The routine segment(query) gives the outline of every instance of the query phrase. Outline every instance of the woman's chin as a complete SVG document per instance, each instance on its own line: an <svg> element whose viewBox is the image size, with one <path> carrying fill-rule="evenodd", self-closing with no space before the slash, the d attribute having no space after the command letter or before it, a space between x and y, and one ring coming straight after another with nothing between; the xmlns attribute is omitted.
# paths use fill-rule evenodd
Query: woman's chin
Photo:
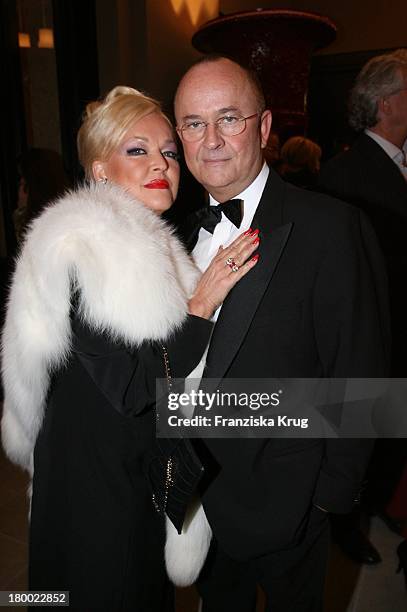
<svg viewBox="0 0 407 612"><path fill-rule="evenodd" d="M145 206L154 212L160 215L170 209L173 204L173 200L169 198L168 199L162 198L145 198L142 200L140 200Z"/></svg>

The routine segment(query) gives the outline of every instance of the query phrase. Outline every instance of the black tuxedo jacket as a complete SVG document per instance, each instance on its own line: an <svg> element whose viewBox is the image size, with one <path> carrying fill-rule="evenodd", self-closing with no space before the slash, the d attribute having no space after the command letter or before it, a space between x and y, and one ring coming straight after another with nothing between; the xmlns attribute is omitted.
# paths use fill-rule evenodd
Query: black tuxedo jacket
<svg viewBox="0 0 407 612"><path fill-rule="evenodd" d="M406 347L407 343L407 330L405 330L405 319L407 308L407 294L404 287L407 271L407 182L395 164L377 143L364 133L356 140L351 149L333 158L324 165L320 174L319 183L322 190L363 209L370 218L386 260L389 282L391 307L393 343L392 354L392 376L405 376L407 369Z"/></svg>
<svg viewBox="0 0 407 612"><path fill-rule="evenodd" d="M283 181L271 170L252 225L260 230L259 263L235 287L225 300L212 336L204 376L209 378L338 377L380 377L386 375L388 360L388 333L385 271L374 234L366 218L359 210L325 196L296 188ZM370 441L353 440L275 439L206 439L204 443L216 468L203 493L204 506L210 523L222 547L232 558L246 559L294 546L302 536L313 503L334 512L348 512L359 489L370 450ZM196 240L199 212L190 217L184 227L190 249Z"/></svg>
<svg viewBox="0 0 407 612"><path fill-rule="evenodd" d="M396 165L378 144L368 136L362 133L349 150L328 161L322 168L319 179L319 183L323 191L361 208L367 213L377 234L381 246L386 257L407 253L406 239L407 219L407 183Z"/></svg>

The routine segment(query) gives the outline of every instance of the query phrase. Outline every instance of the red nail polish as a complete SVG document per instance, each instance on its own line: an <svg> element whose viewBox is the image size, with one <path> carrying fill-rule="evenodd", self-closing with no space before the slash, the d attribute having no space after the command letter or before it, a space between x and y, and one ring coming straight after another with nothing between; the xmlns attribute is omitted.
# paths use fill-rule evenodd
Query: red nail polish
<svg viewBox="0 0 407 612"><path fill-rule="evenodd" d="M255 256L251 258L252 263L253 262L257 262L260 256L261 255L257 254Z"/></svg>
<svg viewBox="0 0 407 612"><path fill-rule="evenodd" d="M252 243L253 245L257 245L260 241L260 240L257 236L256 238Z"/></svg>
<svg viewBox="0 0 407 612"><path fill-rule="evenodd" d="M259 234L259 231L261 230L257 229L252 232L253 237L258 234Z"/></svg>
<svg viewBox="0 0 407 612"><path fill-rule="evenodd" d="M244 231L244 236L246 236L252 233L253 229L252 231L252 228L249 228L245 233Z"/></svg>

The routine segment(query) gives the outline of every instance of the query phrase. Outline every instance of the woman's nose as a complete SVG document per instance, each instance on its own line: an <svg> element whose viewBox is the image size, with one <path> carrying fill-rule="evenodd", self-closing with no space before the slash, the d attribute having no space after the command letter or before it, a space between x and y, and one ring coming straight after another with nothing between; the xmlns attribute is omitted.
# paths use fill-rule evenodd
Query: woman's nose
<svg viewBox="0 0 407 612"><path fill-rule="evenodd" d="M154 169L161 171L168 169L168 161L166 157L160 152L157 153L153 155L152 164Z"/></svg>

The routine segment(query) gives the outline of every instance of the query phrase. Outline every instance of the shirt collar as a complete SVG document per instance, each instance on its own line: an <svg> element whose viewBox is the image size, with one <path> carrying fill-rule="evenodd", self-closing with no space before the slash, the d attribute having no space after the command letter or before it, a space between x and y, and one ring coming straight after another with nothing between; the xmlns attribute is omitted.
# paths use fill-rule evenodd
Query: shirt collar
<svg viewBox="0 0 407 612"><path fill-rule="evenodd" d="M386 152L389 157L393 160L399 156L401 152L407 153L407 139L403 145L402 150L392 143L381 136L375 133L370 130L366 129L364 133L371 138Z"/></svg>
<svg viewBox="0 0 407 612"><path fill-rule="evenodd" d="M241 227L244 227L246 219L252 219L259 203L266 183L269 175L269 166L264 162L261 170L253 182L240 193L236 195L233 199L242 199L244 202L244 213ZM209 194L209 202L210 206L217 206L219 203Z"/></svg>

